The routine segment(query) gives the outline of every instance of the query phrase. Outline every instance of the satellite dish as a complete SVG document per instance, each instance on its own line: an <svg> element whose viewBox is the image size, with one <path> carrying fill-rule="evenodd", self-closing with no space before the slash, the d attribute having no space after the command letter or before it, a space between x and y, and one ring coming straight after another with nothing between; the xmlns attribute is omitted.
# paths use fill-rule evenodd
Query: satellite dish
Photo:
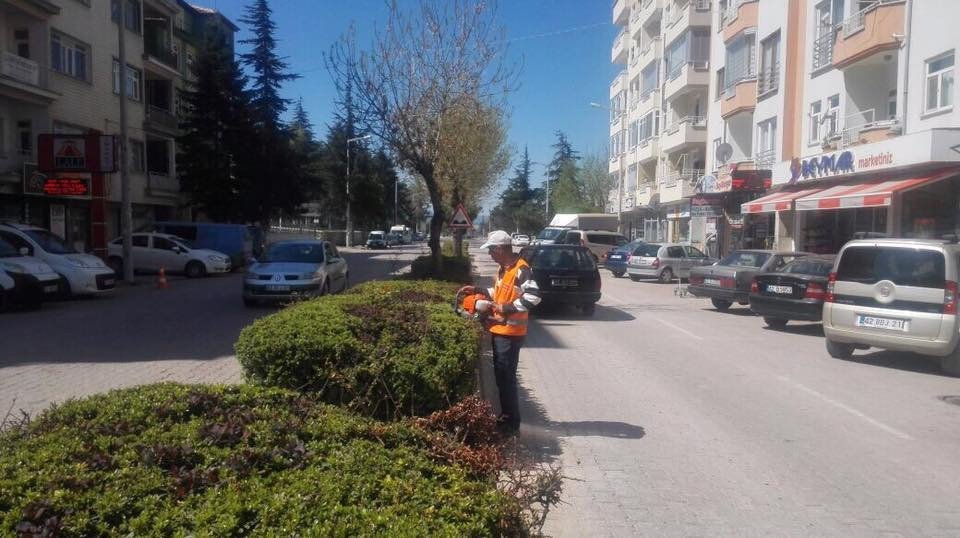
<svg viewBox="0 0 960 538"><path fill-rule="evenodd" d="M725 164L731 157L733 153L733 149L730 144L725 142L718 145L716 149L716 158L721 164Z"/></svg>

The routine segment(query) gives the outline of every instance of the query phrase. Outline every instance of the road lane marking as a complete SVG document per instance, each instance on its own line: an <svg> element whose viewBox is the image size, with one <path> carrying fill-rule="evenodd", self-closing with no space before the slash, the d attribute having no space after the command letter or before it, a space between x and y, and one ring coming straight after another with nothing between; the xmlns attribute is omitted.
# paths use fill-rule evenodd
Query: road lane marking
<svg viewBox="0 0 960 538"><path fill-rule="evenodd" d="M916 439L911 436L868 416L860 411L822 394L802 384L784 376L777 376L781 381L788 383L801 390L827 403L845 411L886 432L899 438L910 441Z"/></svg>
<svg viewBox="0 0 960 538"><path fill-rule="evenodd" d="M665 325L694 339L703 341L702 337L683 328L659 318L656 320Z"/></svg>

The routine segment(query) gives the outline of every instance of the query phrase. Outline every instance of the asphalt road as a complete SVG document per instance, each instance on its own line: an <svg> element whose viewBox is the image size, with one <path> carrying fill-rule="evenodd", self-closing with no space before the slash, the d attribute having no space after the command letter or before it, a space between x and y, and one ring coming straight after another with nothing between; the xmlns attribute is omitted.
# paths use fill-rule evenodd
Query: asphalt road
<svg viewBox="0 0 960 538"><path fill-rule="evenodd" d="M51 403L116 388L167 380L186 382L239 382L242 376L233 354L233 345L242 329L256 319L275 311L276 307L244 308L241 299L241 272L194 280L168 275L169 289L157 289L154 276L140 275L137 286L120 285L111 296L77 299L43 304L41 311L0 313L0 420L10 411L35 413ZM414 245L385 251L342 250L347 260L351 284L386 276L404 269L425 247Z"/></svg>
<svg viewBox="0 0 960 538"><path fill-rule="evenodd" d="M604 270L602 300L593 319L585 319L575 312L541 313L532 324L520 363L524 420L520 442L536 450L544 461L562 464L566 477L562 506L549 516L545 531L554 536L864 536L893 535L960 536L960 408L940 398L960 394L960 379L940 376L936 362L904 354L858 351L853 360L835 360L826 354L819 324L790 324L785 331L770 330L743 306L719 314L706 300L674 296L675 286L616 279ZM483 255L476 260L487 275L493 268Z"/></svg>

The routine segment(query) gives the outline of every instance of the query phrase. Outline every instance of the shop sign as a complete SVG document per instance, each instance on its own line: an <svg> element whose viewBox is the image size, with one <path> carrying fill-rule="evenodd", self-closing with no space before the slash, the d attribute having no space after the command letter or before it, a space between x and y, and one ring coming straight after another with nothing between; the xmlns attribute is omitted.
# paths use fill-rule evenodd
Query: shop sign
<svg viewBox="0 0 960 538"><path fill-rule="evenodd" d="M735 228L739 228L743 226L744 222L744 218L742 214L738 215L728 215L728 222L731 226Z"/></svg>
<svg viewBox="0 0 960 538"><path fill-rule="evenodd" d="M667 218L672 219L677 219L688 218L691 216L690 205L682 205L670 209L668 215L667 213Z"/></svg>
<svg viewBox="0 0 960 538"><path fill-rule="evenodd" d="M713 201L704 197L692 197L690 201L690 215L693 217L714 217L722 215L722 207L715 205Z"/></svg>
<svg viewBox="0 0 960 538"><path fill-rule="evenodd" d="M115 137L95 134L79 135L41 134L38 138L38 158L39 170L46 172L73 172L112 173L117 171L117 146Z"/></svg>
<svg viewBox="0 0 960 538"><path fill-rule="evenodd" d="M790 168L791 176L789 183L793 184L800 180L816 179L828 177L839 174L853 173L855 169L854 154L848 150L840 153L822 155L808 159L793 158Z"/></svg>
<svg viewBox="0 0 960 538"><path fill-rule="evenodd" d="M51 204L49 208L50 210L50 231L55 235L62 238L66 236L65 206L60 204Z"/></svg>
<svg viewBox="0 0 960 538"><path fill-rule="evenodd" d="M43 184L43 193L49 196L87 196L89 193L89 188L87 180L75 177L69 178L62 178L56 177L46 179Z"/></svg>

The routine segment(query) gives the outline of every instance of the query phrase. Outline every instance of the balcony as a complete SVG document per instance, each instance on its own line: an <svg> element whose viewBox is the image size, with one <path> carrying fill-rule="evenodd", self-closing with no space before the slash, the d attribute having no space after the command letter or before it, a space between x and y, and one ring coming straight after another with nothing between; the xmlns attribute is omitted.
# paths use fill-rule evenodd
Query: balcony
<svg viewBox="0 0 960 538"><path fill-rule="evenodd" d="M665 203L675 201L695 195L695 184L698 179L703 176L703 170L697 169L684 169L662 177L659 181L660 203Z"/></svg>
<svg viewBox="0 0 960 538"><path fill-rule="evenodd" d="M904 34L904 0L877 0L864 9L851 16L843 22L841 30L837 32L832 58L833 66L839 69L847 67L861 60L882 52L898 49L900 43L894 36Z"/></svg>
<svg viewBox="0 0 960 538"><path fill-rule="evenodd" d="M648 25L651 21L659 19L662 15L663 4L664 0L642 0L639 10L639 26L644 27Z"/></svg>
<svg viewBox="0 0 960 538"><path fill-rule="evenodd" d="M13 150L4 152L0 149L0 183L12 183L21 184L23 180L23 165L26 163L35 163L36 159L32 151Z"/></svg>
<svg viewBox="0 0 960 538"><path fill-rule="evenodd" d="M681 8L674 10L669 16L669 20L664 20L664 33L665 37L668 42L688 28L691 27L702 26L709 27L712 23L712 19L711 4L710 0L688 0L687 4Z"/></svg>
<svg viewBox="0 0 960 538"><path fill-rule="evenodd" d="M778 161L776 157L776 148L761 148L756 151L753 163L758 170L770 170Z"/></svg>
<svg viewBox="0 0 960 538"><path fill-rule="evenodd" d="M665 95L667 99L672 99L676 96L693 91L702 89L709 86L710 80L709 66L707 62L690 62L682 64L670 74L665 86Z"/></svg>
<svg viewBox="0 0 960 538"><path fill-rule="evenodd" d="M644 207L649 206L651 201L658 191L656 183L652 181L644 181L637 187L635 198L635 205L638 207Z"/></svg>
<svg viewBox="0 0 960 538"><path fill-rule="evenodd" d="M705 144L707 140L707 125L706 118L702 116L686 116L676 121L664 129L660 145L663 152L672 152L690 145L701 144Z"/></svg>
<svg viewBox="0 0 960 538"><path fill-rule="evenodd" d="M636 154L636 161L641 164L645 164L658 160L660 153L660 141L658 136L653 136L653 137L640 141L637 147Z"/></svg>
<svg viewBox="0 0 960 538"><path fill-rule="evenodd" d="M626 64L628 53L628 37L625 30L622 30L617 36L613 42L611 58L612 63L619 64Z"/></svg>
<svg viewBox="0 0 960 538"><path fill-rule="evenodd" d="M662 38L658 36L645 43L640 49L639 60L641 66L645 67L653 60L662 58L663 52L663 42Z"/></svg>
<svg viewBox="0 0 960 538"><path fill-rule="evenodd" d="M869 109L845 117L842 121L836 149L882 141L896 136L895 128L899 126L899 120L895 118L877 121L875 109Z"/></svg>
<svg viewBox="0 0 960 538"><path fill-rule="evenodd" d="M630 12L628 0L615 0L613 3L613 23L617 25L624 26L628 23Z"/></svg>
<svg viewBox="0 0 960 538"><path fill-rule="evenodd" d="M145 113L145 125L149 128L171 134L175 136L179 134L179 121L176 115L170 111L153 105L147 105Z"/></svg>
<svg viewBox="0 0 960 538"><path fill-rule="evenodd" d="M622 92L627 90L626 84L627 82L627 70L623 70L612 80L610 87L610 97L612 98Z"/></svg>
<svg viewBox="0 0 960 538"><path fill-rule="evenodd" d="M653 91L640 95L638 106L636 110L636 115L640 117L644 116L652 110L660 108L661 102L659 89L654 89Z"/></svg>
<svg viewBox="0 0 960 538"><path fill-rule="evenodd" d="M159 29L153 25L145 25L144 40L144 59L152 61L156 65L164 68L164 72L169 75L179 76L179 59L171 44L169 35L163 28ZM150 66L150 62L147 62L147 66Z"/></svg>
<svg viewBox="0 0 960 538"><path fill-rule="evenodd" d="M816 73L824 68L832 66L834 50L834 45L835 33L833 29L821 29L822 35L814 40L813 44L812 59L812 72Z"/></svg>
<svg viewBox="0 0 960 538"><path fill-rule="evenodd" d="M772 65L762 67L757 79L757 95L758 99L774 94L778 91L779 86L780 70L779 62L776 62Z"/></svg>
<svg viewBox="0 0 960 538"><path fill-rule="evenodd" d="M750 0L740 3L735 7L728 9L723 18L723 34L724 42L728 43L740 34L747 29L756 27L758 23L759 4L759 0Z"/></svg>
<svg viewBox="0 0 960 538"><path fill-rule="evenodd" d="M754 76L750 76L737 81L733 84L727 87L723 93L721 103L721 116L725 121L740 113L751 112L755 109L757 102L757 78Z"/></svg>
<svg viewBox="0 0 960 538"><path fill-rule="evenodd" d="M158 172L147 172L147 188L148 194L155 196L179 196L180 192L180 182L178 178L172 176L168 173Z"/></svg>
<svg viewBox="0 0 960 538"><path fill-rule="evenodd" d="M16 99L34 104L49 104L59 96L52 84L54 77L50 76L50 70L34 61L3 50L0 59L0 92Z"/></svg>

